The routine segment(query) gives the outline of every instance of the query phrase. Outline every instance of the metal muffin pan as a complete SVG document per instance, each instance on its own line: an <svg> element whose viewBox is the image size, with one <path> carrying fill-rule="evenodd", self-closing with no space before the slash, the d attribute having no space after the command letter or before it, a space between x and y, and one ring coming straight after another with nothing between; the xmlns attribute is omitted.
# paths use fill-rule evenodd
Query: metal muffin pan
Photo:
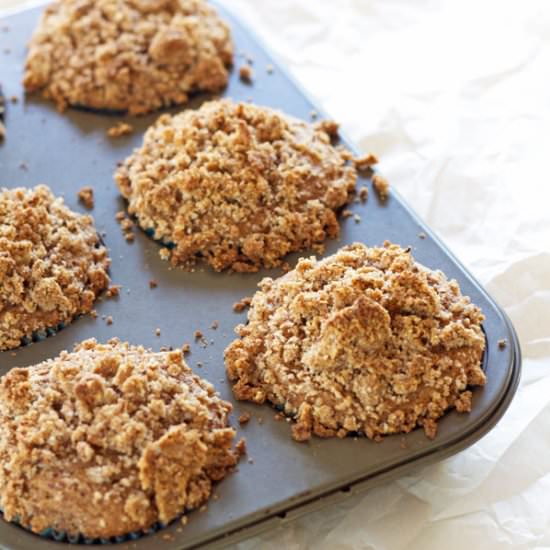
<svg viewBox="0 0 550 550"><path fill-rule="evenodd" d="M192 512L184 529L178 520L161 531L130 542L102 546L116 548L179 550L199 546L220 547L279 525L298 516L452 454L476 442L496 424L514 396L520 373L520 351L515 331L503 311L394 191L384 204L371 192L367 204L353 204L350 208L362 218L360 223L343 219L340 240L327 242L326 255L334 253L340 246L356 241L379 246L385 239L411 248L417 261L457 279L463 292L484 310L487 348L483 361L488 380L486 387L474 389L473 410L468 414L449 413L440 421L437 438L429 441L420 428L405 436L388 436L379 444L365 438L327 439L314 438L308 443L293 442L287 422L274 420L274 409L235 401L224 371L223 350L234 339L233 328L246 319L246 313L235 314L232 303L253 293L262 277L281 275L280 269L252 274L227 274L199 268L192 274L173 268L159 259L159 246L137 228L135 243L126 243L114 214L125 207L112 178L117 163L141 143L143 131L158 117L158 113L137 119L71 109L60 116L53 105L36 97L24 98L21 83L25 46L43 8L34 8L0 18L0 26L10 29L0 33L0 79L7 99L16 94L18 103L7 102L6 117L7 139L0 147L0 187L31 186L46 182L56 194L63 195L69 207L85 213L76 196L80 186L93 185L96 205L92 213L110 251L112 282L123 286L119 298L97 303L98 318L81 317L55 335L12 352L0 352L0 375L17 366L28 366L54 356L79 341L93 336L102 342L114 336L155 349L192 343L192 352L186 360L197 373L212 382L223 398L234 403L232 424L247 441L248 456L242 459L238 469L214 488L219 498L208 502L207 510ZM225 96L271 106L307 120L312 110L321 113L264 48L233 16L218 7L231 26L236 46L236 61ZM46 550L67 548L67 544L45 539L0 520L0 548ZM135 128L134 134L114 141L106 136L106 130L120 120L128 120ZM241 82L237 76L243 52L252 57L255 77L252 85ZM193 341L193 332L200 328L209 342L204 348ZM237 417L246 410L253 416L246 426L238 427ZM199 96L184 109L196 108L206 96ZM108 326L101 316L113 317L113 324ZM150 279L158 281L158 288L149 289ZM500 350L498 341L506 338L507 346ZM289 259L292 266L300 255L294 253ZM371 187L367 177L357 183ZM210 328L215 319L219 324L217 331ZM267 72L268 64L274 67L272 75ZM346 147L355 148L343 138Z"/></svg>

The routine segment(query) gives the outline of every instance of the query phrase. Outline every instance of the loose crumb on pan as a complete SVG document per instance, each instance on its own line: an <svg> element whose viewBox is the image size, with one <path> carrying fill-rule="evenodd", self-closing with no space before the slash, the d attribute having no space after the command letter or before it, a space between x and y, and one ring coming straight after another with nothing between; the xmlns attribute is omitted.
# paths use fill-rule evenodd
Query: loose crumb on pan
<svg viewBox="0 0 550 550"><path fill-rule="evenodd" d="M507 344L507 339L500 339L498 342L498 346L501 350L506 348Z"/></svg>
<svg viewBox="0 0 550 550"><path fill-rule="evenodd" d="M376 155L372 154L373 153L369 153L363 156L355 158L353 160L355 166L358 170L363 171L370 169L372 166L376 165L379 161Z"/></svg>
<svg viewBox="0 0 550 550"><path fill-rule="evenodd" d="M367 202L368 198L368 188L364 186L360 188L359 193L359 197L360 201L364 203Z"/></svg>
<svg viewBox="0 0 550 550"><path fill-rule="evenodd" d="M27 92L41 92L47 98L52 99L61 111L71 104L104 110L127 111L133 115L146 113L160 108L187 102L191 93L198 90L217 92L224 88L228 79L227 67L232 63L233 51L229 28L208 3L202 0L81 0L76 3L72 0L58 0L46 9L30 42L25 66L24 85Z"/></svg>
<svg viewBox="0 0 550 550"><path fill-rule="evenodd" d="M269 74L273 74L274 70L274 68L272 64L268 64L266 67L266 72Z"/></svg>
<svg viewBox="0 0 550 550"><path fill-rule="evenodd" d="M88 209L94 209L94 192L92 187L88 186L84 186L79 190L78 195L78 200Z"/></svg>
<svg viewBox="0 0 550 550"><path fill-rule="evenodd" d="M155 330L155 334L156 336L160 336L161 334L161 330L160 328L156 328Z"/></svg>
<svg viewBox="0 0 550 550"><path fill-rule="evenodd" d="M109 315L105 319L106 324L110 326L111 325L113 324L113 317Z"/></svg>
<svg viewBox="0 0 550 550"><path fill-rule="evenodd" d="M6 136L6 130L3 120L4 122L5 106L5 99L2 93L2 89L0 85L0 142L4 140Z"/></svg>
<svg viewBox="0 0 550 550"><path fill-rule="evenodd" d="M408 432L420 425L430 439L436 435L437 421L449 407L461 412L470 411L472 394L468 386L485 384L481 362L485 341L481 327L483 315L461 292L456 281L447 279L443 273L429 270L414 261L409 251L386 242L383 248L368 248L361 244L348 245L324 260L301 259L294 270L278 279L264 278L252 301L247 324L235 328L239 337L225 351L226 368L236 398L257 403L270 402L296 420L291 433L296 440L307 440L314 434L323 437L343 437L352 432L365 433L371 440L390 433Z"/></svg>
<svg viewBox="0 0 550 550"><path fill-rule="evenodd" d="M219 327L219 322L218 320L214 320L211 325L211 329L213 330L217 330Z"/></svg>
<svg viewBox="0 0 550 550"><path fill-rule="evenodd" d="M67 208L62 199L54 196L49 188L42 185L32 189L20 188L8 189L0 188L0 350L18 347L23 338L30 338L34 332L57 328L61 324L70 323L76 316L90 312L97 297L109 284L108 268L110 263L106 249L101 243L91 216L78 214Z"/></svg>
<svg viewBox="0 0 550 550"><path fill-rule="evenodd" d="M202 340L204 337L203 333L199 330L197 328L194 333L194 339L197 340Z"/></svg>
<svg viewBox="0 0 550 550"><path fill-rule="evenodd" d="M343 219L345 219L349 218L353 216L353 212L352 211L348 209L344 209L341 214Z"/></svg>
<svg viewBox="0 0 550 550"><path fill-rule="evenodd" d="M39 533L50 527L71 535L81 534L90 538L111 537L144 530L158 522L168 523L183 512L203 506L211 494L213 482L220 481L236 464L241 452L231 449L236 432L227 425L231 404L219 398L212 385L195 375L184 361L180 351L154 352L115 340L103 345L91 339L78 344L72 353L64 352L56 358L28 368L14 368L0 380L0 461L5 465L0 476L0 495L5 519L18 522Z"/></svg>
<svg viewBox="0 0 550 550"><path fill-rule="evenodd" d="M191 347L189 343L186 343L182 345L182 352L184 355L189 353L191 349Z"/></svg>
<svg viewBox="0 0 550 550"><path fill-rule="evenodd" d="M157 288L158 286L158 284L157 280L153 279L150 279L149 282L149 288L152 289Z"/></svg>
<svg viewBox="0 0 550 550"><path fill-rule="evenodd" d="M237 313L240 313L247 309L250 305L252 300L252 297L243 297L242 299L238 301L233 304L233 311Z"/></svg>
<svg viewBox="0 0 550 550"><path fill-rule="evenodd" d="M239 78L243 81L248 83L252 82L253 76L253 71L249 64L243 64L239 69Z"/></svg>
<svg viewBox="0 0 550 550"><path fill-rule="evenodd" d="M246 444L246 440L245 438L241 438L237 443L235 447L236 450L239 455L240 456L241 456L245 455L247 451Z"/></svg>
<svg viewBox="0 0 550 550"><path fill-rule="evenodd" d="M121 192L128 201L128 209L145 231L154 231L154 238L166 244L160 253L175 266L191 269L199 261L204 261L217 271L228 269L239 272L256 271L262 267L277 267L290 252L304 249L338 236L339 228L336 211L350 200L355 189L357 173L342 152L331 145L329 133L337 132L337 124L325 121L317 127L268 108L225 100L206 102L197 110L188 110L173 116L163 114L145 134L143 146L133 152L117 170L115 178Z"/></svg>
<svg viewBox="0 0 550 550"><path fill-rule="evenodd" d="M110 285L105 294L107 298L112 298L117 297L120 295L121 285Z"/></svg>
<svg viewBox="0 0 550 550"><path fill-rule="evenodd" d="M239 416L238 421L240 425L242 425L246 424L250 421L251 417L250 413L248 412L244 412Z"/></svg>
<svg viewBox="0 0 550 550"><path fill-rule="evenodd" d="M110 127L106 132L108 137L113 138L118 138L123 136L130 135L134 130L133 126L125 122L120 121L114 126Z"/></svg>
<svg viewBox="0 0 550 550"><path fill-rule="evenodd" d="M380 200L383 201L387 200L389 193L389 188L390 186L388 180L382 176L378 174L374 174L372 178L372 183L375 190Z"/></svg>

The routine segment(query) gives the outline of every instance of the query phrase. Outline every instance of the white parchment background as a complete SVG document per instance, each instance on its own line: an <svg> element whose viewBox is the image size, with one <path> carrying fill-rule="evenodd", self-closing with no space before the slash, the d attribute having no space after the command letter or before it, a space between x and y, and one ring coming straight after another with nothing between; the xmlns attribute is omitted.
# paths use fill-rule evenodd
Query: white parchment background
<svg viewBox="0 0 550 550"><path fill-rule="evenodd" d="M524 373L518 395L499 425L475 446L450 459L349 500L341 506L320 512L268 534L240 544L242 550L257 548L273 549L376 550L550 549L550 177L550 1L537 0L222 0L229 8L254 28L297 78L363 150L375 152L381 159L380 170L507 310L521 338ZM0 0L0 8L21 4L21 0Z"/></svg>

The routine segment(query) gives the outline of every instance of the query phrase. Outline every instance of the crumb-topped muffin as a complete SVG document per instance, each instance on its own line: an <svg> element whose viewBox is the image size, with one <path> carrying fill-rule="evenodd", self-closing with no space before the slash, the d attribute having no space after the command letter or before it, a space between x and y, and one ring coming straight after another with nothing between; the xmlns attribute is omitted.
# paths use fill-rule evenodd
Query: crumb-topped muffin
<svg viewBox="0 0 550 550"><path fill-rule="evenodd" d="M78 344L72 353L62 352L58 357L28 368L15 368L1 378L0 385L0 505L7 521L16 521L38 533L50 528L73 537L81 535L89 539L114 537L144 531L158 522L167 523L186 511L202 505L210 495L213 481L221 480L237 462L237 454L231 447L236 432L227 425L231 405L219 398L212 385L195 375L183 360L181 351L154 352L114 340L102 345L91 339Z"/></svg>
<svg viewBox="0 0 550 550"><path fill-rule="evenodd" d="M240 337L227 348L225 354L227 370L236 398L261 403L268 400L295 418L293 437L304 441L314 434L325 437L361 432L374 439L386 434L411 431L418 425L423 427L428 438L436 435L437 421L447 409L455 407L459 412L470 411L472 394L468 386L485 384L481 363L485 342L481 326L483 315L461 292L456 281L447 279L441 271L430 271L414 261L409 250L386 242L383 248L370 248L356 243L323 260L301 259L295 269L277 280L264 279L252 301L247 324L238 326L236 332Z"/></svg>
<svg viewBox="0 0 550 550"><path fill-rule="evenodd" d="M190 93L200 90L215 92L225 87L228 79L227 67L232 61L233 49L229 28L212 7L202 0L57 0L46 9L30 42L25 68L24 85L27 92L42 91L44 96L53 100L61 111L70 105L106 110L127 111L131 114L143 114L166 106L185 103Z"/></svg>
<svg viewBox="0 0 550 550"><path fill-rule="evenodd" d="M18 188L12 189L0 188L0 350L18 347L24 338L31 338L35 332L56 328L61 324L67 324L76 316L90 311L96 298L109 284L108 269L110 262L106 249L101 243L91 216L74 213L45 186L38 186L33 189Z"/></svg>
<svg viewBox="0 0 550 550"><path fill-rule="evenodd" d="M180 266L189 267L202 259L216 270L256 271L261 267L275 267L288 252L306 248L338 235L339 226L335 211L346 203L355 189L356 170L349 162L351 154L330 144L330 134L337 130L337 125L325 122L315 126L268 108L225 100L207 102L198 111L187 111L174 116L164 115L145 133L143 146L135 151L116 172L115 179L123 196L127 199L129 212L137 217L142 229L155 231L153 236L172 247L162 249L161 256Z"/></svg>

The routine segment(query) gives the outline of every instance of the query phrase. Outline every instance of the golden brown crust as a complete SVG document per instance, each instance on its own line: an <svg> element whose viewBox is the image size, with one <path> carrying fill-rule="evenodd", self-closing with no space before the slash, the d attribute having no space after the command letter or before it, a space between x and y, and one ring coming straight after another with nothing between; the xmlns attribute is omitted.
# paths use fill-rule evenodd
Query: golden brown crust
<svg viewBox="0 0 550 550"><path fill-rule="evenodd" d="M202 0L58 0L47 8L31 40L25 68L24 85L27 92L42 91L44 96L53 100L60 110L72 105L142 114L170 105L186 103L189 94L197 90L218 91L226 85L228 74L226 66L232 62L233 49L228 26L220 19L215 10Z"/></svg>
<svg viewBox="0 0 550 550"><path fill-rule="evenodd" d="M193 374L178 351L156 353L115 340L103 345L88 339L77 346L72 353L62 352L60 356L32 367L13 369L0 381L0 503L7 521L15 520L37 532L50 527L74 536L81 535L91 538L117 536L146 529L158 521L169 522L183 512L200 506L210 495L212 482L223 478L236 463L238 454L230 448L236 432L226 425L231 405L221 400L210 384Z"/></svg>
<svg viewBox="0 0 550 550"><path fill-rule="evenodd" d="M146 132L143 146L132 154L116 172L115 178L123 196L129 201L129 212L137 217L141 226L147 230L154 229L156 239L176 244L174 250L162 249L161 257L171 260L173 264L189 267L201 258L217 270L256 271L260 268L280 265L282 257L290 252L310 247L340 233L335 211L347 202L355 188L356 172L343 153L332 146L327 132L270 109L247 104L236 104L229 100L207 102L198 111L187 111L175 116L164 115ZM335 125L326 123L325 127L334 132Z"/></svg>
<svg viewBox="0 0 550 550"><path fill-rule="evenodd" d="M76 316L90 311L96 298L109 285L108 268L110 263L106 248L101 244L91 216L75 214L65 206L62 199L56 198L46 186L38 186L33 189L0 189L0 350L18 347L24 337L30 338L34 332L56 327L61 323L69 323Z"/></svg>
<svg viewBox="0 0 550 550"><path fill-rule="evenodd" d="M361 432L373 439L385 434L408 432L421 424L429 437L435 436L437 419L448 409L454 407L460 412L470 410L472 396L467 386L485 384L485 377L480 364L485 342L481 326L483 316L480 310L461 294L456 280L448 281L441 272L432 272L414 262L408 250L386 243L383 248L368 248L361 244L348 245L326 260L301 259L295 269L277 280L264 279L252 301L247 325L239 325L236 330L239 337L225 350L226 366L236 398L261 403L268 400L296 418L292 436L298 440L308 440L312 433L325 437Z"/></svg>

